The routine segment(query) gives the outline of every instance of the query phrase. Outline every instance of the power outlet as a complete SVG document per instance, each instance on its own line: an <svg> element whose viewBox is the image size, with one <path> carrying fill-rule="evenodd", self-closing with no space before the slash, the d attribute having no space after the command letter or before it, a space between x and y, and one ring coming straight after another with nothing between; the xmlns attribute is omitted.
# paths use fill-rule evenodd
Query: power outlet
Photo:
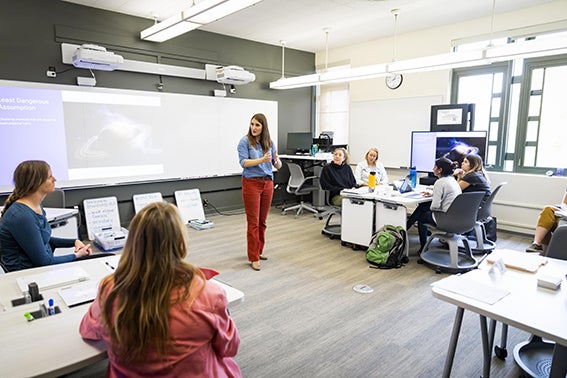
<svg viewBox="0 0 567 378"><path fill-rule="evenodd" d="M46 75L49 77L55 78L57 74L55 68L50 66L50 68L49 66L46 72Z"/></svg>
<svg viewBox="0 0 567 378"><path fill-rule="evenodd" d="M209 203L208 199L203 199L202 202L203 206L206 207L210 204Z"/></svg>

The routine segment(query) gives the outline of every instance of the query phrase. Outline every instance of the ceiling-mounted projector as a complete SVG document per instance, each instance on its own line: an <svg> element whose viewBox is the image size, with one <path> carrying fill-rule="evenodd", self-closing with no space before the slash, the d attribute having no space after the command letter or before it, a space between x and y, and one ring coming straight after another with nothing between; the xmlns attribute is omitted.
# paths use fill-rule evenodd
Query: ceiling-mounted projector
<svg viewBox="0 0 567 378"><path fill-rule="evenodd" d="M112 71L121 65L124 61L123 57L112 52L107 51L104 47L92 44L84 44L78 47L72 58L74 67L99 70Z"/></svg>
<svg viewBox="0 0 567 378"><path fill-rule="evenodd" d="M217 82L224 84L231 84L235 85L246 84L255 81L255 74L249 72L238 66L227 66L225 67L218 67L216 71L216 78Z"/></svg>

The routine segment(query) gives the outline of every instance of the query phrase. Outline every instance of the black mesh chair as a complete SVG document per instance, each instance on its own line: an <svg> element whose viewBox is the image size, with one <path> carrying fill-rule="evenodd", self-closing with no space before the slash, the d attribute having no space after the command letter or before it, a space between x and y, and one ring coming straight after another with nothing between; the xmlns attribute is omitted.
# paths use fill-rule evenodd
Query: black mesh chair
<svg viewBox="0 0 567 378"><path fill-rule="evenodd" d="M325 216L327 216L326 222L321 232L322 234L327 236L331 239L341 239L341 212L342 208L331 204L330 197L330 192L325 189L325 197L327 209L322 213L320 214L319 219L321 219ZM337 222L336 219L338 216L339 220ZM331 220L335 217L335 221Z"/></svg>
<svg viewBox="0 0 567 378"><path fill-rule="evenodd" d="M313 184L313 180L318 176L311 176L305 177L301 168L298 164L292 163L287 163L290 174L286 190L288 193L293 194L299 197L300 201L298 204L282 209L282 214L284 214L288 211L296 210L296 218L304 209L318 215L318 210L303 201L303 197L312 193L320 189L318 186Z"/></svg>
<svg viewBox="0 0 567 378"><path fill-rule="evenodd" d="M477 267L479 262L473 257L471 248L465 233L473 229L476 223L479 206L485 194L484 192L471 192L459 194L455 199L449 208L446 212L434 212L436 226L427 225L432 233L427 241L420 256L421 261L434 269L439 273L445 271L452 273L464 272ZM435 240L442 241L442 243L434 243Z"/></svg>
<svg viewBox="0 0 567 378"><path fill-rule="evenodd" d="M475 240L476 244L472 250L474 254L490 253L495 247L495 241L489 240L486 234L485 223L492 218L492 203L496 195L503 186L507 184L506 182L502 182L495 187L491 194L487 199L482 201L477 214L477 221L474 228Z"/></svg>

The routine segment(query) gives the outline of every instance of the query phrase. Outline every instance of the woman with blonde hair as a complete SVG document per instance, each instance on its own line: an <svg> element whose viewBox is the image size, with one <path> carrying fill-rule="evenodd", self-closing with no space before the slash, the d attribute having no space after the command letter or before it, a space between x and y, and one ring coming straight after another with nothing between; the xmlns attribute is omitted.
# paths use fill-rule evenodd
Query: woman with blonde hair
<svg viewBox="0 0 567 378"><path fill-rule="evenodd" d="M48 265L70 262L74 260L91 254L91 247L79 240L67 238L60 238L51 236L51 227L47 219L42 203L47 194L54 191L56 179L53 177L50 166L44 161L36 160L28 160L20 163L16 168L13 175L14 189L5 202L0 223L0 261L6 270L13 271ZM58 256L54 256L53 250L60 247L74 247L74 253Z"/></svg>
<svg viewBox="0 0 567 378"><path fill-rule="evenodd" d="M164 202L149 204L135 215L130 225L129 233L121 259L114 273L101 280L97 297L83 318L80 327L82 338L90 340L104 340L107 346L109 361L107 376L112 377L241 377L240 369L232 358L238 351L240 340L234 323L227 311L227 300L224 290L219 286L206 280L200 269L183 261L187 254L187 231L175 206Z"/></svg>
<svg viewBox="0 0 567 378"><path fill-rule="evenodd" d="M354 175L356 180L357 185L362 186L368 186L368 177L371 171L376 173L376 185L384 184L388 184L388 177L385 169L382 163L378 161L379 157L379 152L377 148L370 148L367 152L365 156L365 160L358 163L356 167Z"/></svg>

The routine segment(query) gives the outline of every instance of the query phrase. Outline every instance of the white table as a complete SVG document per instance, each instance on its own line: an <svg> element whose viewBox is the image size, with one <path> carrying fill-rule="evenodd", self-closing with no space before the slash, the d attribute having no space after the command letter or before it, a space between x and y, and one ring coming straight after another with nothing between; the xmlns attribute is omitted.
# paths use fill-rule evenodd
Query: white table
<svg viewBox="0 0 567 378"><path fill-rule="evenodd" d="M324 165L332 161L332 153L319 153L314 156L308 155L279 155L280 160L289 160L297 163L301 165L303 169L313 167L313 175L319 177L321 173L323 165ZM318 210L322 210L326 207L325 198L325 193L323 189L313 192L313 206ZM319 178L315 178L313 184L318 186Z"/></svg>
<svg viewBox="0 0 567 378"><path fill-rule="evenodd" d="M445 280L454 280L448 289L432 285L432 293L434 297L457 306L457 310L443 375L449 378L453 361L463 316L465 309L479 314L483 349L483 377L488 378L490 374L490 367L495 321L501 322L557 343L550 377L566 377L567 322L567 284L564 277L567 272L567 260L547 259L548 263L540 268L536 274L509 269L503 274L497 271L490 274L490 266L485 262L477 269L462 275L448 277L433 285L451 282ZM471 297L470 293L458 293L456 282L467 288L481 287L481 295L503 289L511 293L491 305L476 297ZM562 286L556 291L538 287L536 277L540 274L549 274L563 278ZM487 318L491 320L490 330L487 325ZM525 255L524 252L516 253Z"/></svg>
<svg viewBox="0 0 567 378"><path fill-rule="evenodd" d="M341 240L345 243L351 243L355 246L368 246L372 236L378 229L387 224L401 226L405 229L407 218L408 206L416 205L422 202L427 202L431 201L431 197L425 197L419 194L427 188L424 186L418 186L415 191L410 194L400 194L397 190L393 190L390 194L386 194L384 185L378 185L374 192L369 192L369 187L362 187L355 189L346 189L340 192L343 199L341 213ZM406 241L406 256L408 253L409 247Z"/></svg>
<svg viewBox="0 0 567 378"><path fill-rule="evenodd" d="M40 291L46 303L49 298L54 298L55 305L61 309L61 313L29 322L24 317L24 313L38 310L40 302L12 307L11 300L23 296L16 282L16 278L43 272L60 270L79 265L90 275L91 279L71 286L76 287L83 285L93 285L93 280L97 282L112 271L105 262L116 263L116 256L100 258L25 270L0 275L0 345L2 345L2 364L0 364L0 377L29 377L33 376L54 377L69 373L88 366L107 357L104 343L98 342L84 341L79 334L79 324L90 303L68 308L57 292L60 288ZM241 291L212 278L211 280L225 289L230 307L243 301L244 295Z"/></svg>

